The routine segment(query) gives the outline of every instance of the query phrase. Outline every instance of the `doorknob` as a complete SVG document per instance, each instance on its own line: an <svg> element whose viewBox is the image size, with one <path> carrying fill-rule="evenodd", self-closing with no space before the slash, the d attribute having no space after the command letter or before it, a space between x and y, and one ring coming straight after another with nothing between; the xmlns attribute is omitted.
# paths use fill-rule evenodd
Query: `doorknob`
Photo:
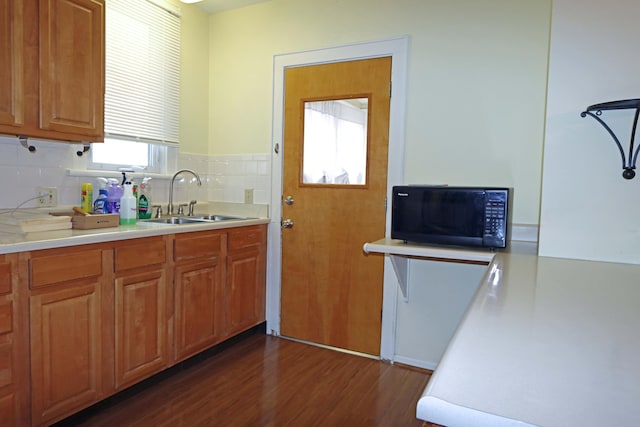
<svg viewBox="0 0 640 427"><path fill-rule="evenodd" d="M294 224L292 220L290 219L284 219L286 220L282 220L281 225L282 228L292 228Z"/></svg>
<svg viewBox="0 0 640 427"><path fill-rule="evenodd" d="M290 195L286 197L284 201L287 205L292 205L294 202L294 198Z"/></svg>

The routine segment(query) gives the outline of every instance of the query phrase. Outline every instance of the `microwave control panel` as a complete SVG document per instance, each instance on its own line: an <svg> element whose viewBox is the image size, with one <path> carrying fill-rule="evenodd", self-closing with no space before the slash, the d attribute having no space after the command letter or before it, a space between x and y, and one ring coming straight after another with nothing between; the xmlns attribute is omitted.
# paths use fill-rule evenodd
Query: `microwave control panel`
<svg viewBox="0 0 640 427"><path fill-rule="evenodd" d="M491 246L504 247L506 242L507 214L507 201L508 195L506 190L487 190L485 200L485 226L483 239L485 244Z"/></svg>

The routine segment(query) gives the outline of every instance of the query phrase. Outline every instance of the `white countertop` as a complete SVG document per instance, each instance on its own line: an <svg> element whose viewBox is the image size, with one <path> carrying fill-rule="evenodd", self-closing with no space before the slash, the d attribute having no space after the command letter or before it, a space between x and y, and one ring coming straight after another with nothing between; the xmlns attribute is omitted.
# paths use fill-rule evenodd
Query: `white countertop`
<svg viewBox="0 0 640 427"><path fill-rule="evenodd" d="M640 426L640 265L621 264L540 257L535 255L498 253L489 264L487 273L417 406L417 418L448 426L519 426L528 425L551 426Z"/></svg>
<svg viewBox="0 0 640 427"><path fill-rule="evenodd" d="M220 221L198 224L189 224L173 225L152 223L140 221L135 225L113 227L107 228L84 230L73 229L31 233L24 235L12 233L0 233L0 254L20 252L78 245L97 243L171 234L237 227L269 223L269 218L244 219Z"/></svg>

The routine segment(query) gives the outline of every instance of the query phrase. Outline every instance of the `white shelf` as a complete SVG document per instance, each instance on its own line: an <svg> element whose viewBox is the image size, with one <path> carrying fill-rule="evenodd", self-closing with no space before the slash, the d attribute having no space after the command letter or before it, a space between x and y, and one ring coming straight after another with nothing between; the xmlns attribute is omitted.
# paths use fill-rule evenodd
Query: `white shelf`
<svg viewBox="0 0 640 427"><path fill-rule="evenodd" d="M363 249L365 253L380 253L391 256L390 257L404 300L408 302L409 294L408 284L409 280L408 260L412 257L416 257L430 259L455 261L464 262L475 262L490 263L497 252L486 250L473 250L422 245L404 243L402 240L385 238L372 242L363 244Z"/></svg>

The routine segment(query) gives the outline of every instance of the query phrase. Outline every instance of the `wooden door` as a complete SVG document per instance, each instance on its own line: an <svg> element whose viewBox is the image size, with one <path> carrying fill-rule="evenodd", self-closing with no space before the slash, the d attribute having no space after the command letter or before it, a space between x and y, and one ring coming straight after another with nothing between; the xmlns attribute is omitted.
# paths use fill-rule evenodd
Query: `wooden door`
<svg viewBox="0 0 640 427"><path fill-rule="evenodd" d="M281 331L282 335L326 345L376 355L380 352L383 263L382 257L365 256L361 245L384 236L391 69L391 57L371 59L294 68L285 70L285 101L283 199L282 220L291 220L293 226L282 231ZM303 173L305 118L305 103L317 101L367 99L368 105L366 156L366 173L356 184L353 179L334 184L308 182Z"/></svg>
<svg viewBox="0 0 640 427"><path fill-rule="evenodd" d="M167 350L167 339L166 290L167 286L166 275L164 267L155 267L151 271L117 277L115 281L115 386L117 390L137 382L163 369L168 365Z"/></svg>

